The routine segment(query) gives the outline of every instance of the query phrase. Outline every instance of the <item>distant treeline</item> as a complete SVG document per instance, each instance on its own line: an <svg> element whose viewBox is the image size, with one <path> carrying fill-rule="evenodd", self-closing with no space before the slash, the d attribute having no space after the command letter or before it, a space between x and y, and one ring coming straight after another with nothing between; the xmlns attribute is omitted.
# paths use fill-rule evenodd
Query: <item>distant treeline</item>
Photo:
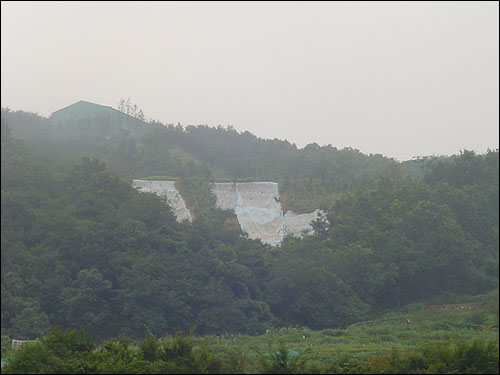
<svg viewBox="0 0 500 375"><path fill-rule="evenodd" d="M93 119L77 119L62 126L55 124L49 119L30 113L2 108L2 117L9 125L15 138L24 140L28 146L61 161L78 160L82 157L91 155L105 162L111 170L127 180L149 176L169 176L178 177L199 176L229 181L280 181L301 179L317 179L339 189L347 189L356 181L368 180L375 176L391 174L400 176L420 174L424 159L401 164L380 154L367 156L355 149L350 148L338 149L330 145L320 147L315 142L301 149L285 140L264 140L248 132L238 132L233 127L186 126L166 124L156 121L148 123L141 135L133 137L122 133L107 133L99 130L109 127L109 115L102 114ZM74 127L86 128L86 122L94 124L90 131L78 137L73 135ZM101 127L94 125L100 121Z"/></svg>

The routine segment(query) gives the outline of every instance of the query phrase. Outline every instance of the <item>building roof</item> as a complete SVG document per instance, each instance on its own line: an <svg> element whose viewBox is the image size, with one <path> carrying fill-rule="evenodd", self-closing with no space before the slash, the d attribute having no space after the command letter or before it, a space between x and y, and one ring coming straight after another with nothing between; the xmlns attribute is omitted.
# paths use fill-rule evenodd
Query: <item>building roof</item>
<svg viewBox="0 0 500 375"><path fill-rule="evenodd" d="M89 116L94 116L99 113L105 113L114 114L119 113L123 115L129 116L109 106L105 106L85 101L82 100L54 112L50 115L54 118L79 118Z"/></svg>
<svg viewBox="0 0 500 375"><path fill-rule="evenodd" d="M124 132L134 136L143 134L146 129L146 123L141 120L108 106L101 105L81 100L52 113L50 118L54 125L59 129L56 131L62 134L83 135L94 135L103 136L120 134ZM79 120L85 120L85 124L80 124Z"/></svg>

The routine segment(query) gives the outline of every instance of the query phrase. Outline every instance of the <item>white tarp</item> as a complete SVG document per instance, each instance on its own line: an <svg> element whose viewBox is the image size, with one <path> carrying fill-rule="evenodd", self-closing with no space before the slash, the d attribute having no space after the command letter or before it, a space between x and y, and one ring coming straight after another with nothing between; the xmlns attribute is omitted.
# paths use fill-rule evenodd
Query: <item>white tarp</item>
<svg viewBox="0 0 500 375"><path fill-rule="evenodd" d="M249 183L216 183L212 185L212 191L216 198L216 206L221 209L234 211L236 215L241 228L252 239L259 239L264 243L274 246L279 246L286 235L290 234L301 238L305 231L312 231L311 222L318 218L322 211L318 209L310 213L298 215L289 210L284 216L279 198L278 184L271 182L251 182ZM165 196L172 207L178 221L188 220L192 223L192 217L182 197L175 187L175 181L133 180L132 185L142 192L152 192L161 196Z"/></svg>
<svg viewBox="0 0 500 375"><path fill-rule="evenodd" d="M11 345L13 350L14 348L15 350L19 349L22 345L36 341L34 340L18 340L12 339Z"/></svg>
<svg viewBox="0 0 500 375"><path fill-rule="evenodd" d="M216 204L218 208L232 210L236 213L238 220L243 231L248 234L251 239L259 239L263 242L275 246L280 245L284 236L290 234L298 237L302 236L304 231L312 231L311 222L316 219L321 211L318 208L315 212L298 215L289 210L284 216L279 199L278 184L271 182L253 182L249 183L216 183L212 185L212 190L216 197Z"/></svg>
<svg viewBox="0 0 500 375"><path fill-rule="evenodd" d="M235 210L236 215L241 228L248 236L251 239L259 239L264 243L274 246L280 245L283 237L282 225L283 223L283 212L279 210L251 207L237 206Z"/></svg>
<svg viewBox="0 0 500 375"><path fill-rule="evenodd" d="M226 210L234 210L236 206L237 198L237 183L216 183L212 185L212 191L216 198L216 206L221 209Z"/></svg>
<svg viewBox="0 0 500 375"><path fill-rule="evenodd" d="M283 236L283 214L279 200L278 184L270 182L254 182L252 183L240 183L236 184L236 190L237 198L235 210L238 220L243 231L248 233L250 239L259 239L263 242L277 247L281 243Z"/></svg>
<svg viewBox="0 0 500 375"><path fill-rule="evenodd" d="M247 183L237 183L236 189L237 195L237 206L250 207L263 208L273 210L281 210L281 204L279 200L278 185L277 183L269 182L251 182Z"/></svg>
<svg viewBox="0 0 500 375"><path fill-rule="evenodd" d="M284 222L283 227L284 235L290 234L297 237L302 237L304 232L312 232L313 230L311 224L314 220L318 219L319 215L323 213L321 210L317 209L311 213L300 214L296 214L292 211L288 211L284 216Z"/></svg>
<svg viewBox="0 0 500 375"><path fill-rule="evenodd" d="M192 222L192 217L190 212L187 208L181 195L175 187L175 181L164 181L142 180L133 180L132 186L139 189L142 192L151 192L165 197L173 209L178 222L185 220Z"/></svg>

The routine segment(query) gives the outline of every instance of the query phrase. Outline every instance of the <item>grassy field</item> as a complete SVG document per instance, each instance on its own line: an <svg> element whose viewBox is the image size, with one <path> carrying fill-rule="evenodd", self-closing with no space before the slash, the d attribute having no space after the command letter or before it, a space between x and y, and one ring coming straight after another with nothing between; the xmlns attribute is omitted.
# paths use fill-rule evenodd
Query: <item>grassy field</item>
<svg viewBox="0 0 500 375"><path fill-rule="evenodd" d="M407 306L402 312L390 312L371 320L353 324L343 329L327 329L315 331L298 327L284 327L267 331L264 335L252 336L234 334L181 337L164 337L159 340L152 339L162 347L181 355L186 355L190 362L211 363L209 358L221 358L226 373L352 373L396 373L410 371L420 373L453 373L465 371L469 373L498 373L498 346L488 349L481 343L474 347L473 341L498 343L498 291L486 295L469 298L460 303L432 305L427 306L418 303ZM10 350L10 340L2 335L2 359L10 351L8 361L27 367L32 362L14 359L17 352ZM133 363L133 358L140 359L146 341L128 342L125 347L129 352L126 357ZM121 371L112 360L105 356L99 359L107 364L105 373ZM143 361L140 366L145 369L153 362ZM284 359L280 352L288 352L288 359ZM55 361L48 366L56 366L59 362ZM37 361L31 364L38 370ZM443 349L447 346L458 350ZM121 364L132 368L132 364ZM96 348L92 353L99 355Z"/></svg>
<svg viewBox="0 0 500 375"><path fill-rule="evenodd" d="M193 343L198 346L205 345L216 352L227 353L233 350L243 351L251 355L255 352L255 348L262 352L276 351L279 343L285 344L288 349L299 353L304 358L321 362L330 360L334 356L338 357L344 355L361 359L390 352L395 348L402 352L412 351L425 345L455 343L476 339L491 340L498 340L499 335L498 322L498 301L496 306L491 302L484 302L429 306L416 304L408 307L408 311L403 313L388 313L376 319L353 324L344 329L328 329L315 331L304 328L288 327L270 331L264 335L260 336L233 335L193 337ZM410 323L406 324L408 318Z"/></svg>

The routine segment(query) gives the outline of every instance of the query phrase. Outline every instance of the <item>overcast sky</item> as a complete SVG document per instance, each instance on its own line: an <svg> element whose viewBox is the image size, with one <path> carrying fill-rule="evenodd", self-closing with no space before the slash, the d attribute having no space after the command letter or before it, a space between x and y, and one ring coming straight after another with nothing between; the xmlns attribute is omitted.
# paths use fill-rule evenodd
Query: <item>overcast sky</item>
<svg viewBox="0 0 500 375"><path fill-rule="evenodd" d="M330 2L258 2L213 2L17 2L1 1L1 106L31 111L47 116L52 112L80 100L116 107L120 99L129 97L151 118L167 123L222 125L231 125L240 131L247 130L260 137L286 139L300 147L310 143L357 148L364 153L380 153L403 161L417 155L454 154L465 148L481 152L499 147L499 2Z"/></svg>

